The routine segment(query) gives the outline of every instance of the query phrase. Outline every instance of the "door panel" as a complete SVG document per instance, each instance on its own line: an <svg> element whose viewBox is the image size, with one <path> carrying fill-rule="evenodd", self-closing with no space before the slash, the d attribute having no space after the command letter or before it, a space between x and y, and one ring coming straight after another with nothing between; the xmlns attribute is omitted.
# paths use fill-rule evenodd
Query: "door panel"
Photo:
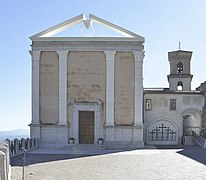
<svg viewBox="0 0 206 180"><path fill-rule="evenodd" d="M79 143L82 144L94 144L94 111L79 111Z"/></svg>

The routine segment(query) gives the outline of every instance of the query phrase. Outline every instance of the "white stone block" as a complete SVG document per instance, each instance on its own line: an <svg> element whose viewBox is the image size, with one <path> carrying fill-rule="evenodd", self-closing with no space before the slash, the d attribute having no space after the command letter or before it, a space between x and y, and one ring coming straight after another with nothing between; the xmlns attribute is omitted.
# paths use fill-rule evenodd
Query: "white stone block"
<svg viewBox="0 0 206 180"><path fill-rule="evenodd" d="M10 166L10 154L9 145L5 142L3 142L0 146L0 152L1 150L4 154L5 153L6 162L5 166L6 164L6 175L8 178L8 175L10 172L9 173L10 169L9 170Z"/></svg>
<svg viewBox="0 0 206 180"><path fill-rule="evenodd" d="M40 139L40 125L36 125L30 124L30 138L32 139L36 139L34 138L39 139Z"/></svg>
<svg viewBox="0 0 206 180"><path fill-rule="evenodd" d="M1 180L7 180L7 174L6 171L7 173L6 164L6 156L4 152L0 151L0 176Z"/></svg>
<svg viewBox="0 0 206 180"><path fill-rule="evenodd" d="M41 140L39 144L40 147L47 147L45 146L52 147L62 147L68 145L68 129L67 125L50 125L46 126L46 125L41 127L41 136L40 138Z"/></svg>
<svg viewBox="0 0 206 180"><path fill-rule="evenodd" d="M112 127L106 127L105 130L105 136L106 134L105 143L105 147L110 149L111 148L116 148L114 149L123 148L131 148L129 149L138 148L142 148L144 147L143 136L142 137L143 131L143 127L139 128L138 128L134 126L116 126Z"/></svg>

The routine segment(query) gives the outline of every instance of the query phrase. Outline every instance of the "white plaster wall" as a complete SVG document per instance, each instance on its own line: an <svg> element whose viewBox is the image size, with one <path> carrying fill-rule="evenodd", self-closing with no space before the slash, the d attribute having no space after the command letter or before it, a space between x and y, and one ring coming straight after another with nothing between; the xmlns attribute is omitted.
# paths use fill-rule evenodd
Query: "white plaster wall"
<svg viewBox="0 0 206 180"><path fill-rule="evenodd" d="M175 123L175 124L178 128L178 142L181 143L181 139L183 135L183 116L185 113L192 112L201 113L201 112L203 105L203 98L201 94L191 94L187 93L183 94L177 94L173 93L169 94L161 93L145 93L144 98L144 141L146 141L147 133L147 128L150 123L158 119L164 119L169 120ZM152 110L150 111L146 111L145 108L145 100L148 99L152 99ZM176 99L176 110L170 110L170 99Z"/></svg>

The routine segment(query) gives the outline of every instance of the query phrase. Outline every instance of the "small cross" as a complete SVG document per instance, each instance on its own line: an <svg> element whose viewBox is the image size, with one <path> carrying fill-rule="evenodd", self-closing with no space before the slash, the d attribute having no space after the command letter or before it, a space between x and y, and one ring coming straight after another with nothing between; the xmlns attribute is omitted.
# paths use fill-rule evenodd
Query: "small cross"
<svg viewBox="0 0 206 180"><path fill-rule="evenodd" d="M156 141L158 138L158 133L160 130L157 126L154 130L155 133L156 131Z"/></svg>
<svg viewBox="0 0 206 180"><path fill-rule="evenodd" d="M177 133L172 130L170 133L171 135L172 133L172 141L173 139L174 136L173 135Z"/></svg>
<svg viewBox="0 0 206 180"><path fill-rule="evenodd" d="M163 129L161 130L162 136L162 141L163 139L163 130L166 128L168 127L164 127L164 126L163 122L162 125L158 128Z"/></svg>
<svg viewBox="0 0 206 180"><path fill-rule="evenodd" d="M168 126L165 130L167 133L167 141L169 138L169 133L171 130Z"/></svg>
<svg viewBox="0 0 206 180"><path fill-rule="evenodd" d="M153 129L152 131L148 133L152 134L152 140L153 140L155 132L154 131Z"/></svg>

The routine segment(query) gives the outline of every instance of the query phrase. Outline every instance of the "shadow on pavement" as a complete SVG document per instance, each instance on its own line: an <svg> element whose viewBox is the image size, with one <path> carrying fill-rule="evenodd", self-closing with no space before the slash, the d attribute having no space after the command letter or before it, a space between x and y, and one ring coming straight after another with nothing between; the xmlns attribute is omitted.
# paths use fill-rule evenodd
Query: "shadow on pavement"
<svg viewBox="0 0 206 180"><path fill-rule="evenodd" d="M206 165L206 149L204 149L198 146L185 146L181 145L183 146L156 146L158 150L159 149L180 149L180 151L175 152L179 154L185 156L201 163L205 165Z"/></svg>
<svg viewBox="0 0 206 180"><path fill-rule="evenodd" d="M117 152L123 152L124 150L120 151L108 152L105 151L105 153L89 154L43 154L39 153L37 154L27 153L26 156L26 164L24 165L29 165L41 163L64 160L80 158L85 157L89 157L102 155L109 154ZM160 150L175 150L175 152L181 155L185 156L203 164L206 165L206 149L202 149L201 147L197 146L186 146L182 145L174 146L165 146L167 145L161 146L160 145L155 147ZM23 155L18 155L20 156L12 157L11 160L11 165L14 166L23 166Z"/></svg>
<svg viewBox="0 0 206 180"><path fill-rule="evenodd" d="M97 156L95 155L85 155L63 154L32 154L28 153L27 155L26 153L26 160L25 164L26 166L29 165L40 163L52 162L53 161L65 160L77 158L88 157L93 156ZM11 166L23 166L23 160L24 162L23 155L18 155L20 156L12 157L11 160Z"/></svg>

